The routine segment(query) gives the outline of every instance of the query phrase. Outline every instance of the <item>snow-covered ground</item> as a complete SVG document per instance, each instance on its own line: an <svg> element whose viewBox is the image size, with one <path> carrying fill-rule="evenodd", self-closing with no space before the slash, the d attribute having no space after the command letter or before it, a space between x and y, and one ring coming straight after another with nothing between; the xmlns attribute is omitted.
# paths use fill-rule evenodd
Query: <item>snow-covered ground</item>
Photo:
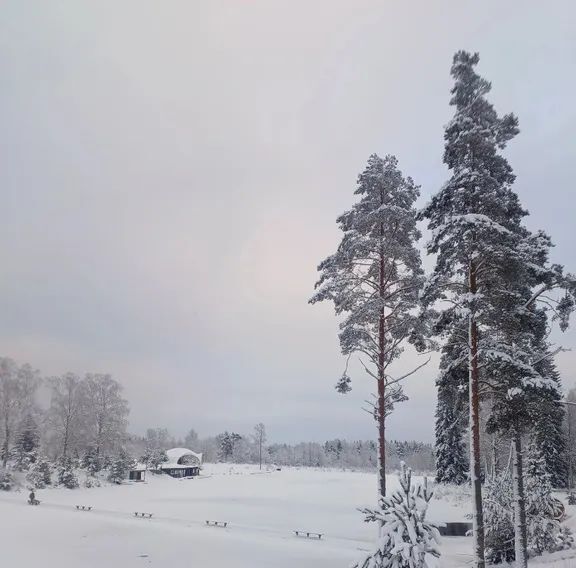
<svg viewBox="0 0 576 568"><path fill-rule="evenodd" d="M221 464L205 466L202 479L177 480L164 476L148 476L147 482L78 490L46 489L37 493L42 502L39 507L27 506L25 492L0 493L0 556L3 565L30 568L40 565L46 568L139 568L147 566L192 566L201 568L346 568L371 548L376 528L363 522L357 507L373 506L376 483L375 474L311 469L286 469L261 474L254 466L229 466ZM464 520L469 507L466 496L448 495L431 501L430 518L435 521ZM444 538L442 545L443 556L440 566L453 568L469 564L471 543L468 538ZM292 531L297 529L325 533L321 541L295 537ZM228 528L205 527L205 520L228 521ZM153 513L152 519L134 518L135 511ZM549 564L549 566L568 568L576 565L569 560L562 564ZM75 505L88 505L94 508L89 512L76 510ZM396 476L389 476L389 488L396 487Z"/></svg>

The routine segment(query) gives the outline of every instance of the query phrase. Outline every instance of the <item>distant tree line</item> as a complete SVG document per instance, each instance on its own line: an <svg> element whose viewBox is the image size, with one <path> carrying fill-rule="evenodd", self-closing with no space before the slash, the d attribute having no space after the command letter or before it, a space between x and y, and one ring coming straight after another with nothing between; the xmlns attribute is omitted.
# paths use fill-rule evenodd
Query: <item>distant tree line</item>
<svg viewBox="0 0 576 568"><path fill-rule="evenodd" d="M0 357L0 490L12 487L12 474L19 471L29 485L40 488L54 483L71 488L79 486L79 473L83 471L86 484L96 484L103 478L119 483L124 479L129 469L138 461L153 471L167 460L166 451L174 447L185 447L202 454L205 462L251 463L263 465L352 468L375 470L378 462L376 441L335 439L324 442L303 442L296 444L268 443L265 425L259 422L248 435L227 431L201 439L193 428L182 438L175 437L164 427L149 428L143 437L128 433L129 406L120 383L107 374L89 373L82 376L72 373L44 378L28 364L19 364L8 358ZM416 471L431 471L434 467L433 447L428 443L390 441L386 448L388 470L397 470L402 460Z"/></svg>

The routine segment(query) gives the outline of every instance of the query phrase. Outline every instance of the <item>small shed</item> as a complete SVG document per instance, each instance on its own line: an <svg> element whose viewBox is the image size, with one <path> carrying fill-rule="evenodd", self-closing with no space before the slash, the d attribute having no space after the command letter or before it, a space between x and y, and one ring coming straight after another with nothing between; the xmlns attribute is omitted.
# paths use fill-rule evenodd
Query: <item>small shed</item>
<svg viewBox="0 0 576 568"><path fill-rule="evenodd" d="M199 476L202 460L202 454L197 453L185 448L174 448L166 451L168 461L160 465L160 470L174 478L184 478Z"/></svg>
<svg viewBox="0 0 576 568"><path fill-rule="evenodd" d="M133 481L145 481L146 465L138 463L128 471L128 480Z"/></svg>

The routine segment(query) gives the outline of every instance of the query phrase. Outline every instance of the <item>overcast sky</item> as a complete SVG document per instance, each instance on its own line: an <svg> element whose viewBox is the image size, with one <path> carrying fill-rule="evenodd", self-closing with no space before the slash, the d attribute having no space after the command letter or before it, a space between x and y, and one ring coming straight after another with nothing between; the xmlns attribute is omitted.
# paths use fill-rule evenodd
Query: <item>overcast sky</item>
<svg viewBox="0 0 576 568"><path fill-rule="evenodd" d="M138 433L150 426L165 426L178 436L194 426L203 436L227 429L248 433L256 422L265 422L271 440L374 437L374 423L360 408L372 388L371 379L354 367L355 391L345 398L332 388L343 369L337 338L337 322L329 305L308 306L319 261L335 250L339 237L334 218L352 204L356 178L371 153L396 153L402 170L422 186L422 205L448 176L442 162L443 126L449 118L450 63L457 48L481 52L480 72L494 84L491 98L499 112L517 113L522 131L506 152L518 176L516 187L531 214L529 226L545 228L556 242L555 259L576 270L574 217L576 166L576 9L572 1L416 2L227 0L223 1L126 0L4 1L0 10L0 184L2 219L0 226L0 354L34 365L47 375L69 371L109 372L123 384L132 408L131 429ZM398 407L390 422L389 437L433 440L435 360L407 384L410 401ZM558 359L565 384L574 384L576 354L564 353ZM576 332L559 338L566 347L576 347ZM409 353L399 370L413 364L416 356Z"/></svg>

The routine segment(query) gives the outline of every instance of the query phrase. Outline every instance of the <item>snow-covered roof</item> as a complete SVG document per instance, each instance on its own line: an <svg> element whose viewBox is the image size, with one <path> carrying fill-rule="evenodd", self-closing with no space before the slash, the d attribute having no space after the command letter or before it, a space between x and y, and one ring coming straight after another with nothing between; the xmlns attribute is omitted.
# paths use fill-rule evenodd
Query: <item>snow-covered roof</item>
<svg viewBox="0 0 576 568"><path fill-rule="evenodd" d="M130 468L130 471L145 471L147 468L145 464L137 462L134 466Z"/></svg>
<svg viewBox="0 0 576 568"><path fill-rule="evenodd" d="M174 448L166 451L166 454L168 458L168 461L162 464L163 468L171 467L180 465L184 465L185 459L182 458L192 457L197 460L198 464L202 463L202 453L196 453L188 449L184 448Z"/></svg>

